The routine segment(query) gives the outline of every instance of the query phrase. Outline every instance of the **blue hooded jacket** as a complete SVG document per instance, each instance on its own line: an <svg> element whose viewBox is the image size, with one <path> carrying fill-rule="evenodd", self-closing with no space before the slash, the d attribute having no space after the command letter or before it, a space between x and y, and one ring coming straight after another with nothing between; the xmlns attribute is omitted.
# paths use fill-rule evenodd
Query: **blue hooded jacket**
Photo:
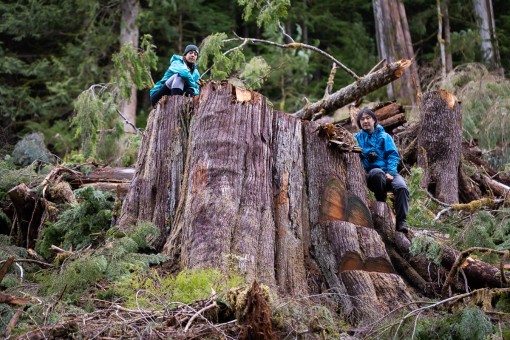
<svg viewBox="0 0 510 340"><path fill-rule="evenodd" d="M381 125L377 124L374 131L370 134L362 130L354 134L354 135L363 151L360 155L363 166L367 172L375 168L379 168L392 176L398 173L397 168L400 161L398 150L391 136L385 132L384 128ZM367 154L373 151L377 152L378 158L373 162L369 162L367 158Z"/></svg>
<svg viewBox="0 0 510 340"><path fill-rule="evenodd" d="M179 74L179 75L185 82L187 87L191 87L194 91L194 95L199 95L199 87L198 82L200 75L197 69L196 65L191 72L184 61L182 56L178 55L173 55L170 61L170 65L164 75L162 79L158 81L155 85L150 91L151 96L162 87L169 78L175 74Z"/></svg>

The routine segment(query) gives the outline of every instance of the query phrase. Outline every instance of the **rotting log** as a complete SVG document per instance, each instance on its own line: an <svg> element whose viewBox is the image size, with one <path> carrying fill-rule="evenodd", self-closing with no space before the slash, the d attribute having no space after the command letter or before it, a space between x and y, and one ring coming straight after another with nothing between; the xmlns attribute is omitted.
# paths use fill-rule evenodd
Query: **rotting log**
<svg viewBox="0 0 510 340"><path fill-rule="evenodd" d="M30 190L23 182L7 192L15 208L18 231L16 234L16 244L28 248L33 248L38 237L40 228L43 221L42 217L45 210L43 199L39 197L36 193Z"/></svg>
<svg viewBox="0 0 510 340"><path fill-rule="evenodd" d="M388 216L389 207L386 203L380 202L375 202L371 207L375 227L385 242L387 247L393 249L405 262L395 266L398 271L412 283L415 287L419 288L422 292L438 294L442 287L437 285L439 281L444 282L448 274L458 257L461 253L450 247L443 245L439 266L428 260L422 255L413 256L409 253L411 242L414 236L411 232L406 238L403 234L394 232L394 224ZM452 281L452 290L461 291L467 288L473 289L488 287L497 288L506 286L502 283L501 276L501 269L479 260L472 258L467 258L463 264L462 269L466 279L461 275L456 276ZM392 258L393 264L398 263ZM509 274L506 278L510 278ZM390 257L392 253L390 250Z"/></svg>
<svg viewBox="0 0 510 340"><path fill-rule="evenodd" d="M383 86L388 84L401 77L404 72L411 66L412 61L404 59L387 65L375 72L369 74L361 78L355 82L345 87L325 98L315 103L311 104L296 112L292 115L298 118L306 120L310 120L315 113L322 112L329 113L350 103L361 97L378 89Z"/></svg>

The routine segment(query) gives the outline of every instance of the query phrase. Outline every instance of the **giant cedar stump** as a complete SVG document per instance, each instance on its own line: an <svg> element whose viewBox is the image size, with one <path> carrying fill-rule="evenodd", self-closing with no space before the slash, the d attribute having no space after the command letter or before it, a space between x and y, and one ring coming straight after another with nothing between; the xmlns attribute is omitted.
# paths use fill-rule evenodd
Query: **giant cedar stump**
<svg viewBox="0 0 510 340"><path fill-rule="evenodd" d="M246 273L248 280L255 279L287 295L318 293L325 287L342 294L335 296L343 313L355 322L367 322L411 300L403 280L394 270L381 238L372 226L370 213L366 207L367 197L364 173L357 154L345 154L329 147L325 138L319 137L316 124L274 110L268 105L265 97L253 92L242 91L242 99L235 94L241 93L228 83L208 83L202 87L201 95L191 100L178 96L165 97L151 113L140 150L135 175L123 206L120 228L130 229L138 221L151 220L161 231L160 237L153 240L155 245L171 258L170 263L179 268L216 267L226 272L233 267ZM339 212L330 212L339 206ZM328 201L327 209L322 206Z"/></svg>

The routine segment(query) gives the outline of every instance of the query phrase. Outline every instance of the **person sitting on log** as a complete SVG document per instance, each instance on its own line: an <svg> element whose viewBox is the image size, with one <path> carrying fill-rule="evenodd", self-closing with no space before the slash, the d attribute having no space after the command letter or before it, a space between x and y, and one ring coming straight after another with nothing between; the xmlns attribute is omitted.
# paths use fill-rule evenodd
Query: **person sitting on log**
<svg viewBox="0 0 510 340"><path fill-rule="evenodd" d="M185 95L191 97L199 94L199 87L198 83L200 75L197 69L196 63L199 53L198 47L194 45L187 45L182 56L176 54L171 57L170 64L162 79L158 81L150 91L150 98L153 108L164 95Z"/></svg>
<svg viewBox="0 0 510 340"><path fill-rule="evenodd" d="M374 192L376 200L382 202L386 202L387 192L392 191L395 197L396 230L405 233L409 232L406 221L409 204L409 190L403 177L398 174L397 167L400 161L400 156L392 137L386 133L383 127L377 123L377 118L373 111L367 108L363 108L357 115L357 125L362 130L354 134L354 135L363 151L360 155L363 167L367 171L366 175L367 185L370 190Z"/></svg>

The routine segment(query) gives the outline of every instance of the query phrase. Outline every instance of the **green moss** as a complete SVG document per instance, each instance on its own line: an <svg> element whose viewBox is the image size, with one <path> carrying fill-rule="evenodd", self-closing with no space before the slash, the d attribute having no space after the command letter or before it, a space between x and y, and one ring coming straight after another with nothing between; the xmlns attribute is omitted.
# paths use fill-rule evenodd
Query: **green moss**
<svg viewBox="0 0 510 340"><path fill-rule="evenodd" d="M162 274L156 270L150 270L147 272L138 272L128 276L123 276L113 284L112 289L108 294L117 297L121 297L126 307L131 308L139 307L150 309L164 309L177 307L181 303L190 303L194 301L211 297L213 288L218 296L226 293L230 288L239 286L244 283L244 278L237 274L224 275L218 269L204 269L184 270L175 276L171 275Z"/></svg>

